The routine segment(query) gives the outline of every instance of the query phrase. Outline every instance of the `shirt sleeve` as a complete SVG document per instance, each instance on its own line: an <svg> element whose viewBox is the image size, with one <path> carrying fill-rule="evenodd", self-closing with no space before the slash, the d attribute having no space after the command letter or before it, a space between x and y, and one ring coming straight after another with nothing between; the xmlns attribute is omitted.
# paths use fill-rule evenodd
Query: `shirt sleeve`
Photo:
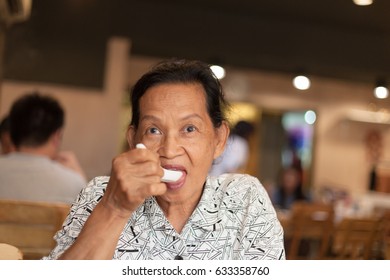
<svg viewBox="0 0 390 280"><path fill-rule="evenodd" d="M75 201L72 205L69 213L63 224L61 229L55 234L54 239L56 241L56 245L49 255L42 258L45 260L51 260L58 259L62 254L65 251L72 245L78 236L86 221L103 195L108 182L109 177L103 176L101 177L96 177L88 183L87 187L82 190Z"/></svg>
<svg viewBox="0 0 390 280"><path fill-rule="evenodd" d="M247 203L248 211L247 217L245 221L245 226L243 236L243 243L246 250L244 254L244 259L282 260L285 260L284 235L283 229L278 219L274 208L268 194L257 178L250 176L243 176L239 181L239 183L248 187L245 202Z"/></svg>

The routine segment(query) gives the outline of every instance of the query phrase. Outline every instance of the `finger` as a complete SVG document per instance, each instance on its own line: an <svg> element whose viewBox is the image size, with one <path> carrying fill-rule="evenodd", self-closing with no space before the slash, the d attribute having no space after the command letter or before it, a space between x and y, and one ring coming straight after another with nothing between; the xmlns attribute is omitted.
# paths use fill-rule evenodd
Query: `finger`
<svg viewBox="0 0 390 280"><path fill-rule="evenodd" d="M146 198L152 196L157 196L162 195L167 191L167 187L166 184L160 182L160 183L151 184L143 188L143 192L144 198Z"/></svg>
<svg viewBox="0 0 390 280"><path fill-rule="evenodd" d="M159 155L156 153L152 151L144 149L134 149L124 153L123 156L131 163L138 163L142 162L153 161L159 163Z"/></svg>
<svg viewBox="0 0 390 280"><path fill-rule="evenodd" d="M161 181L161 178L164 174L163 170L159 163L148 161L149 162L145 162L137 164L132 165L132 169L136 177L155 176L159 177Z"/></svg>

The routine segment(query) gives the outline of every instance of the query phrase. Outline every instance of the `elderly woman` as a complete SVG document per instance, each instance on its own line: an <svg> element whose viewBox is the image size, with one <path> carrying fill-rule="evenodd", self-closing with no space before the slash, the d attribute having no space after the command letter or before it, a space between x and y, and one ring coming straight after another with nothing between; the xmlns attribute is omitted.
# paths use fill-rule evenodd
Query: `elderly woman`
<svg viewBox="0 0 390 280"><path fill-rule="evenodd" d="M58 244L46 259L184 259L192 260L215 259L284 259L283 231L266 191L257 179L247 175L233 174L214 177L206 176L214 160L223 152L229 131L223 112L225 102L220 84L206 64L194 61L175 60L159 64L141 78L135 85L131 93L132 119L127 135L130 150L113 159L111 176L94 178L77 198L61 230L54 236ZM161 182L164 169L180 171L179 180L172 182ZM141 142L147 149L135 149Z"/></svg>

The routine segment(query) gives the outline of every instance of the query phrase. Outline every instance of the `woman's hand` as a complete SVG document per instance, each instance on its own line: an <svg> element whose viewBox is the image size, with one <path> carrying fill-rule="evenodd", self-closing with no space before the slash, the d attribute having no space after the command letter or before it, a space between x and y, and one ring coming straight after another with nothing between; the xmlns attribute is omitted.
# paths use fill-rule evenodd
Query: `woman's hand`
<svg viewBox="0 0 390 280"><path fill-rule="evenodd" d="M163 175L163 170L160 165L159 156L157 153L144 149L134 149L121 154L113 159L111 177L101 203L121 216L126 217L130 216L145 199L151 196L155 196L164 194L166 190L166 185L160 181Z"/></svg>
<svg viewBox="0 0 390 280"><path fill-rule="evenodd" d="M166 189L166 185L160 181L163 173L158 154L149 150L143 149L133 149L114 158L112 166L111 176L105 193L102 199L97 205L87 220L82 230L73 245L60 256L61 259L112 259L120 235L129 217L144 201L148 197L165 193Z"/></svg>

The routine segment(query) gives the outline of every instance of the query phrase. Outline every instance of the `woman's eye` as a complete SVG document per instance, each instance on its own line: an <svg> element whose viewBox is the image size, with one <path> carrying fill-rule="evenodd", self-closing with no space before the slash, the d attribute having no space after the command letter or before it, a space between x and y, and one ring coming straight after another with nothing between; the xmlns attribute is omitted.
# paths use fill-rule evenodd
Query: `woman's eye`
<svg viewBox="0 0 390 280"><path fill-rule="evenodd" d="M159 130L157 128L153 127L148 129L147 128L147 133L150 134L161 134Z"/></svg>
<svg viewBox="0 0 390 280"><path fill-rule="evenodd" d="M192 132L196 131L196 127L194 126L189 126L185 127L185 132L189 133Z"/></svg>

